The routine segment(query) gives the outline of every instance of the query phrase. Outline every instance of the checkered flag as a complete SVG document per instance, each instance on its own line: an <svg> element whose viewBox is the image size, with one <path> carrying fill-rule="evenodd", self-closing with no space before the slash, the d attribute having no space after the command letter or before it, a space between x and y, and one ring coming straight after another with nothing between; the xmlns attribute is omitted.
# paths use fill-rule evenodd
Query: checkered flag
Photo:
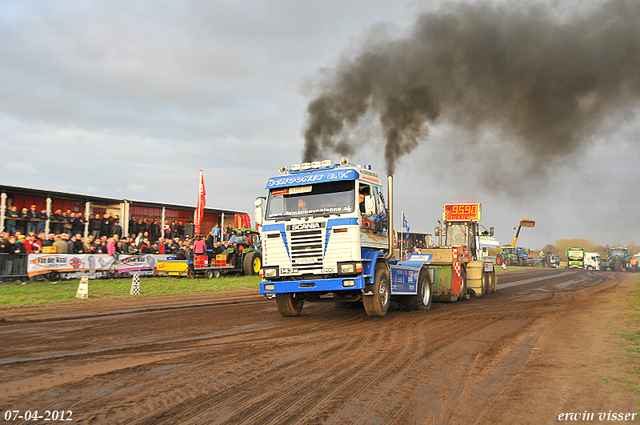
<svg viewBox="0 0 640 425"><path fill-rule="evenodd" d="M131 289L130 291L130 295L140 295L140 279L139 274L134 274L132 281Z"/></svg>

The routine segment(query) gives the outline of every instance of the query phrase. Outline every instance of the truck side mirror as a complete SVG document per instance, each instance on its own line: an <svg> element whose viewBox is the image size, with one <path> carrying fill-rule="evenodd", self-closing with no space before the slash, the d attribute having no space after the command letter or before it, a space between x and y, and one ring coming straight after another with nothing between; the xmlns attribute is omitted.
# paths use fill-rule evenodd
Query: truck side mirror
<svg viewBox="0 0 640 425"><path fill-rule="evenodd" d="M374 200L373 196L369 195L365 196L365 214L367 215L371 215L375 214L375 207Z"/></svg>
<svg viewBox="0 0 640 425"><path fill-rule="evenodd" d="M490 227L489 235L492 236L494 236L494 227Z"/></svg>

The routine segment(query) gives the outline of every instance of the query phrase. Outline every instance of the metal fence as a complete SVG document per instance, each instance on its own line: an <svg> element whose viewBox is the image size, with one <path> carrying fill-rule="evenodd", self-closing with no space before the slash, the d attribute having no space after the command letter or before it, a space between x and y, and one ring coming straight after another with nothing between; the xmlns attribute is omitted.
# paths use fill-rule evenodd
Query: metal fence
<svg viewBox="0 0 640 425"><path fill-rule="evenodd" d="M4 281L10 280L27 279L27 258L28 254L14 254L0 253L0 278Z"/></svg>

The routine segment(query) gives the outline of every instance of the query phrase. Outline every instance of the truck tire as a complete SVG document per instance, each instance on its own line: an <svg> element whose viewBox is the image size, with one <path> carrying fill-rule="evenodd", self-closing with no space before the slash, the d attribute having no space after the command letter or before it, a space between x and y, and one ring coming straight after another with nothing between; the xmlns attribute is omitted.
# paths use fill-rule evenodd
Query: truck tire
<svg viewBox="0 0 640 425"><path fill-rule="evenodd" d="M208 279L219 278L220 276L220 271L218 270L207 270L206 273L206 278Z"/></svg>
<svg viewBox="0 0 640 425"><path fill-rule="evenodd" d="M624 270L623 263L620 261L616 261L615 263L614 270L618 272L620 272Z"/></svg>
<svg viewBox="0 0 640 425"><path fill-rule="evenodd" d="M283 317L294 317L299 315L303 307L304 300L295 296L295 294L276 294L276 303L278 310Z"/></svg>
<svg viewBox="0 0 640 425"><path fill-rule="evenodd" d="M258 274L261 268L261 257L259 252L253 251L254 252L247 253L243 261L243 269L244 275L249 276L253 276Z"/></svg>
<svg viewBox="0 0 640 425"><path fill-rule="evenodd" d="M423 309L428 310L431 308L432 300L431 284L429 274L426 269L422 269L419 276L417 294L412 296L403 296L397 297L398 306L401 310L406 311L418 310Z"/></svg>
<svg viewBox="0 0 640 425"><path fill-rule="evenodd" d="M482 277L482 296L487 295L490 293L489 282L489 274L483 272Z"/></svg>
<svg viewBox="0 0 640 425"><path fill-rule="evenodd" d="M384 316L388 309L390 302L390 281L388 267L383 263L379 263L375 265L374 284L365 285L365 294L363 297L363 305L368 316ZM365 295L371 291L372 295Z"/></svg>

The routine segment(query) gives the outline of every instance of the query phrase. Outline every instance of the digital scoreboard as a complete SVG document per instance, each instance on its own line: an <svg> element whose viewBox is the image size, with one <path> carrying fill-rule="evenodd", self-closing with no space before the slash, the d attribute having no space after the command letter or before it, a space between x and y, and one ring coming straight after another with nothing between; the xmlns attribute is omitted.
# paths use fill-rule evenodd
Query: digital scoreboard
<svg viewBox="0 0 640 425"><path fill-rule="evenodd" d="M443 204L443 220L448 221L481 221L481 203L465 203L463 204Z"/></svg>

